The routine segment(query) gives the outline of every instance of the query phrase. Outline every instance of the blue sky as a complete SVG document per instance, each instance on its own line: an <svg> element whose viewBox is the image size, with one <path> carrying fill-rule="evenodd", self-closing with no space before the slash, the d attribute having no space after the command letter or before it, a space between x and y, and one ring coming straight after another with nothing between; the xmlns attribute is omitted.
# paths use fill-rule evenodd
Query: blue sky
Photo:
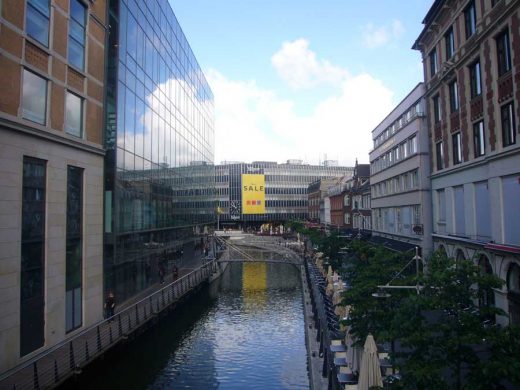
<svg viewBox="0 0 520 390"><path fill-rule="evenodd" d="M216 128L216 163L226 160L252 161L257 160L283 161L293 158L316 164L326 158L350 165L358 158L360 162L368 162L368 153L371 148L371 131L422 78L422 66L419 53L410 49L422 28L422 21L433 0L328 0L320 2L307 0L170 0L174 12L215 94Z"/></svg>

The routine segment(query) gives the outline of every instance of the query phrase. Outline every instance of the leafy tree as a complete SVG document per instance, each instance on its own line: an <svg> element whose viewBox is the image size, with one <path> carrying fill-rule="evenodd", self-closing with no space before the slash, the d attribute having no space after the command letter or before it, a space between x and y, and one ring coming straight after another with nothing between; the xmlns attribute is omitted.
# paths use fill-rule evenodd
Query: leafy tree
<svg viewBox="0 0 520 390"><path fill-rule="evenodd" d="M468 260L453 260L440 253L434 253L428 264L428 272L423 278L422 282L424 287L419 295L411 295L402 301L395 314L392 326L393 337L398 338L406 350L401 356L401 368L406 388L424 389L437 388L452 388L461 389L481 366L481 358L477 351L484 345L482 341L493 335L496 330L484 324L490 314L497 315L504 314L502 310L492 307L479 308L478 302L483 293L491 288L500 288L503 282L495 276L481 273L479 267Z"/></svg>
<svg viewBox="0 0 520 390"><path fill-rule="evenodd" d="M384 285L401 270L411 258L390 251L380 246L376 246L355 240L350 244L352 253L347 259L345 264L346 278L349 287L343 294L343 304L351 306L349 317L346 322L350 329L350 333L357 339L361 346L368 334L372 333L377 341L391 341L392 333L390 328L394 314L394 309L402 298L403 294L410 293L405 291L393 290L392 295L385 299L374 297L372 294L378 291L378 285ZM407 277L402 273L399 278L400 283L407 283Z"/></svg>
<svg viewBox="0 0 520 390"><path fill-rule="evenodd" d="M496 327L492 328L487 340L483 344L482 348L484 352L480 357L480 361L469 374L468 388L482 388L491 389L498 384L506 381L515 386L520 388L520 327L516 326L502 328Z"/></svg>

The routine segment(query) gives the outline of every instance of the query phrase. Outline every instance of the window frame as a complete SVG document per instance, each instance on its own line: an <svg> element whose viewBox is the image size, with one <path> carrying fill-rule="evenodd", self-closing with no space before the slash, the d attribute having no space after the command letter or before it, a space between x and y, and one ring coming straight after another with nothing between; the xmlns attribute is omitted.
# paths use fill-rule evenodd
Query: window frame
<svg viewBox="0 0 520 390"><path fill-rule="evenodd" d="M477 18L475 2L474 0L471 0L465 8L464 11L464 20L466 39L467 41L471 37L476 33Z"/></svg>
<svg viewBox="0 0 520 390"><path fill-rule="evenodd" d="M433 114L434 124L437 124L441 122L441 118L442 114L441 113L441 109L440 94L438 94L432 97L433 103Z"/></svg>
<svg viewBox="0 0 520 390"><path fill-rule="evenodd" d="M483 119L473 124L473 128L474 150L474 157L477 158L482 156L486 154L485 131Z"/></svg>
<svg viewBox="0 0 520 390"><path fill-rule="evenodd" d="M438 71L438 60L437 49L436 47L432 49L429 54L430 70L430 77L433 77Z"/></svg>
<svg viewBox="0 0 520 390"><path fill-rule="evenodd" d="M471 100L482 95L482 87L481 70L480 59L475 60L469 67L470 77L470 88Z"/></svg>
<svg viewBox="0 0 520 390"><path fill-rule="evenodd" d="M452 135L452 149L453 165L455 165L459 164L463 162L462 150L462 146L461 133L460 131L453 134Z"/></svg>
<svg viewBox="0 0 520 390"><path fill-rule="evenodd" d="M24 119L43 126L47 126L48 118L48 102L49 94L48 79L37 73L27 68L22 68L23 72L22 73L21 100L22 100L21 106L22 110L22 118ZM45 98L45 102L43 110L43 122L40 122L34 119L36 117L31 118L31 116L26 116L25 113L26 109L24 103L25 101L24 96L24 92L26 77L26 73L30 73L35 77L43 81L45 85L45 90L44 94Z"/></svg>
<svg viewBox="0 0 520 390"><path fill-rule="evenodd" d="M455 43L453 26L450 26L450 27L447 31L444 36L445 41L446 59L448 60L452 58L455 52Z"/></svg>
<svg viewBox="0 0 520 390"><path fill-rule="evenodd" d="M64 129L67 134L71 135L80 139L84 139L84 98L77 94L69 90L66 90L65 99L65 106L64 125ZM67 127L67 122L68 118L67 111L67 100L69 96L72 96L79 99L80 103L80 115L79 122L80 126L79 131L79 135L69 131Z"/></svg>
<svg viewBox="0 0 520 390"><path fill-rule="evenodd" d="M449 85L450 107L450 112L453 113L458 112L460 108L460 104L457 79L453 80Z"/></svg>
<svg viewBox="0 0 520 390"><path fill-rule="evenodd" d="M67 50L68 50L67 57L68 64L79 70L84 71L85 69L85 57L87 40L86 37L87 28L88 12L88 8L82 1L78 0L69 0L69 17L68 31ZM71 39L79 46L82 48L82 61L81 66L71 60ZM84 9L83 19L82 23L73 16L72 7L73 2L79 4ZM78 26L82 28L83 38L83 42L78 41L78 39L74 36L73 32L72 27L75 22Z"/></svg>
<svg viewBox="0 0 520 390"><path fill-rule="evenodd" d="M507 28L499 34L495 39L496 43L497 55L497 64L498 76L500 77L511 71L512 67L511 54L511 49L510 42L509 31Z"/></svg>
<svg viewBox="0 0 520 390"><path fill-rule="evenodd" d="M503 147L507 147L516 144L516 128L514 113L514 104L512 100L510 102L501 106L500 114L501 114L502 139ZM508 123L508 129L506 133L504 123ZM507 110L507 117L504 117L504 114Z"/></svg>
<svg viewBox="0 0 520 390"><path fill-rule="evenodd" d="M25 27L25 31L26 35L37 42L45 47L49 48L50 44L50 19L51 9L50 0L47 0L47 15L45 15L42 9L36 5L36 1L33 5L33 0L27 0L26 2ZM33 10L39 15L47 20L47 32L46 41L44 42L29 33L27 27L28 27L29 9Z"/></svg>
<svg viewBox="0 0 520 390"><path fill-rule="evenodd" d="M443 141L441 140L437 142L436 143L436 168L438 171L444 169L444 158Z"/></svg>

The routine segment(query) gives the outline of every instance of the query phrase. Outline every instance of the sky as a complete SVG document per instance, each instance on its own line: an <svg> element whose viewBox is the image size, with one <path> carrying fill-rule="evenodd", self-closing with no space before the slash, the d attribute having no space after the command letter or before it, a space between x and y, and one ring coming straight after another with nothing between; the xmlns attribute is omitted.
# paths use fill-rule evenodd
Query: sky
<svg viewBox="0 0 520 390"><path fill-rule="evenodd" d="M296 158L315 165L326 160L337 160L340 165L352 166L356 159L361 163L368 163L368 154L372 147L371 132L424 77L420 52L410 49L423 28L422 21L434 0L311 0L169 0L173 10L212 89L215 100L215 164L225 161L275 161L280 163Z"/></svg>

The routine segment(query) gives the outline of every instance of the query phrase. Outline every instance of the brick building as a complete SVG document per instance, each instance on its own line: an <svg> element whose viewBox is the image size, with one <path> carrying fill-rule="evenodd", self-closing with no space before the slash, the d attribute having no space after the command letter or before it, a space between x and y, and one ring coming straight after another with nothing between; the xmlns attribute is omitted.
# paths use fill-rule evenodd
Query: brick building
<svg viewBox="0 0 520 390"><path fill-rule="evenodd" d="M371 221L370 200L370 195L366 195L368 185L369 187L370 168L370 164L359 164L356 162L352 179L346 182L345 188L343 194L343 215L345 231L352 234L361 232L359 230L370 230Z"/></svg>
<svg viewBox="0 0 520 390"><path fill-rule="evenodd" d="M494 304L509 313L509 318L500 316L496 321L503 324L520 324L520 137L518 124L520 119L520 15L519 2L511 0L436 0L424 19L424 28L414 45L414 49L420 50L423 57L432 166L431 184L433 200L433 239L435 248L446 251L449 256L472 259L482 267L483 272L492 273L507 281L503 289L488 292L483 303Z"/></svg>
<svg viewBox="0 0 520 390"><path fill-rule="evenodd" d="M337 182L337 178L323 178L310 183L308 186L307 194L308 198L308 210L309 220L313 222L320 222L320 211L323 211L324 207L324 200L327 195L328 188L333 185Z"/></svg>
<svg viewBox="0 0 520 390"><path fill-rule="evenodd" d="M0 194L0 301L2 305L0 320L0 373L102 318L102 301L103 158L104 154L102 137L105 66L106 5L104 0L91 1L77 0L3 0L0 4L0 173L2 188Z"/></svg>

